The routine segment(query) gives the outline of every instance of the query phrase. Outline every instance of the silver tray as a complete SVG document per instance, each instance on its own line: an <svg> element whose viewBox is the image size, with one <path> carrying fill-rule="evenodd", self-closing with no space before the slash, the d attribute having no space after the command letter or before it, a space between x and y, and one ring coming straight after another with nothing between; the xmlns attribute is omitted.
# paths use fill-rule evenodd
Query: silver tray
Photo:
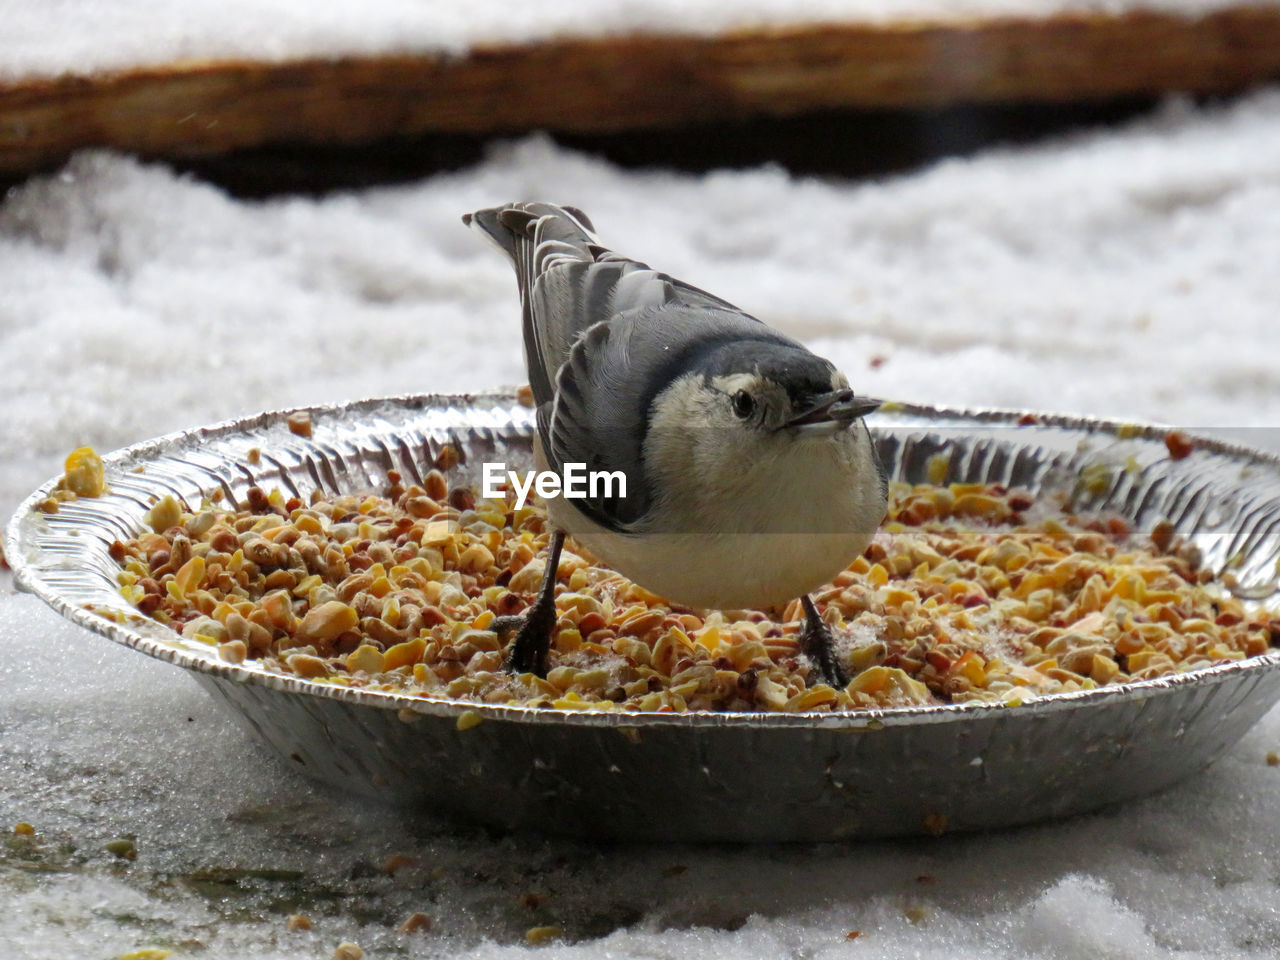
<svg viewBox="0 0 1280 960"><path fill-rule="evenodd" d="M497 827L631 840L766 841L824 840L1002 827L1081 812L1162 789L1204 767L1236 741L1280 696L1280 652L1163 679L1045 697L1016 707L968 704L842 714L627 714L562 711L434 700L319 684L219 660L214 651L137 614L118 594L109 543L139 533L151 499L169 492L192 503L217 487L238 502L250 485L281 486L304 498L316 486L330 493L381 488L389 468L419 480L445 444L456 443L464 454L460 480L487 458L529 464L532 417L509 393L468 396L410 396L311 409L313 438L291 434L284 410L164 437L107 455L108 495L65 505L53 516L36 509L55 484L51 480L22 503L6 530L5 548L18 584L76 623L151 656L180 665L298 771L341 788ZM1280 538L1280 459L1247 448L1200 437L1186 459L1169 459L1162 429L1056 415L895 405L869 420L892 477L919 482L938 453L950 456L947 480L997 482L1070 497L1077 509L1116 512L1141 531L1167 516L1217 570L1230 566L1244 593L1258 601L1274 598ZM1106 483L1080 484L1081 469L1098 464ZM466 711L478 711L484 722L461 731L456 721Z"/></svg>

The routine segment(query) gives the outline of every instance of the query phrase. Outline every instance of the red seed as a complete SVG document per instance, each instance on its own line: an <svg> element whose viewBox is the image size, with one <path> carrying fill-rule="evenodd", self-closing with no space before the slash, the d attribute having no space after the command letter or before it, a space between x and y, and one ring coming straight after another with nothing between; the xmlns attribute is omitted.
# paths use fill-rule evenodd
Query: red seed
<svg viewBox="0 0 1280 960"><path fill-rule="evenodd" d="M1123 519L1119 517L1112 517L1107 520L1108 532L1115 536L1127 536L1132 532L1129 524Z"/></svg>
<svg viewBox="0 0 1280 960"><path fill-rule="evenodd" d="M1031 508L1034 504L1034 499L1028 494L1024 492L1015 492L1008 497L1008 504L1010 509L1016 512L1023 512Z"/></svg>
<svg viewBox="0 0 1280 960"><path fill-rule="evenodd" d="M1194 448L1194 443L1191 438L1181 431L1174 430L1167 433L1165 437L1165 442L1170 459L1177 460L1183 459L1190 455Z"/></svg>

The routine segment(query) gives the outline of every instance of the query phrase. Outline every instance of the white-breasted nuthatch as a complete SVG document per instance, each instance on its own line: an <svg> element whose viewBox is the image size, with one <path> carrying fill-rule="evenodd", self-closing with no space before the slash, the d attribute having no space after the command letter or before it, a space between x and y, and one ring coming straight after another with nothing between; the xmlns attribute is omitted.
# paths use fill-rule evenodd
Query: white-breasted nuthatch
<svg viewBox="0 0 1280 960"><path fill-rule="evenodd" d="M522 307L525 360L538 418L534 452L538 468L562 472L567 463L625 475L625 497L616 488L579 499L553 498L546 505L555 530L539 596L523 617L503 619L501 629L519 629L507 663L511 670L544 673L555 619L554 586L565 531L602 562L667 600L695 608L739 609L768 607L802 597L807 620L800 643L833 685L844 681L831 636L807 593L839 573L865 549L886 513L887 483L862 418L880 403L854 395L845 377L827 360L729 303L600 246L588 217L573 208L531 201L486 209L462 217L502 247L515 265Z"/></svg>

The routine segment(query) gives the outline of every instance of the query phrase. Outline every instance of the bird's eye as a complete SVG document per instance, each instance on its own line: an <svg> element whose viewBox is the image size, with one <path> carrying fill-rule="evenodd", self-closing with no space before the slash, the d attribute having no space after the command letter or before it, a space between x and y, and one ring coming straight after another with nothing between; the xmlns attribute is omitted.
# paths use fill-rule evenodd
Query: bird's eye
<svg viewBox="0 0 1280 960"><path fill-rule="evenodd" d="M746 390L740 390L734 394L731 401L735 415L741 419L745 419L751 416L755 409L756 404L754 399Z"/></svg>

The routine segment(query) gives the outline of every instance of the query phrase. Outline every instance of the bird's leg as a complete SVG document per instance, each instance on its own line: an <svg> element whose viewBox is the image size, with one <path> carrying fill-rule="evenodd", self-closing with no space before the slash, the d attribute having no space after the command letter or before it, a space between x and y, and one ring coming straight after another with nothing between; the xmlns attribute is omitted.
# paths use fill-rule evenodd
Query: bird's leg
<svg viewBox="0 0 1280 960"><path fill-rule="evenodd" d="M808 595L803 595L801 600L805 613L805 624L800 636L800 650L818 664L826 682L836 689L842 689L848 682L848 678L836 659L834 647L834 638L829 628L819 615L816 607Z"/></svg>
<svg viewBox="0 0 1280 960"><path fill-rule="evenodd" d="M498 617L490 625L501 636L514 630L518 630L505 665L508 671L515 673L531 672L541 677L546 675L548 654L557 617L554 600L558 566L565 537L564 532L557 529L553 533L542 582L536 599L523 615Z"/></svg>

